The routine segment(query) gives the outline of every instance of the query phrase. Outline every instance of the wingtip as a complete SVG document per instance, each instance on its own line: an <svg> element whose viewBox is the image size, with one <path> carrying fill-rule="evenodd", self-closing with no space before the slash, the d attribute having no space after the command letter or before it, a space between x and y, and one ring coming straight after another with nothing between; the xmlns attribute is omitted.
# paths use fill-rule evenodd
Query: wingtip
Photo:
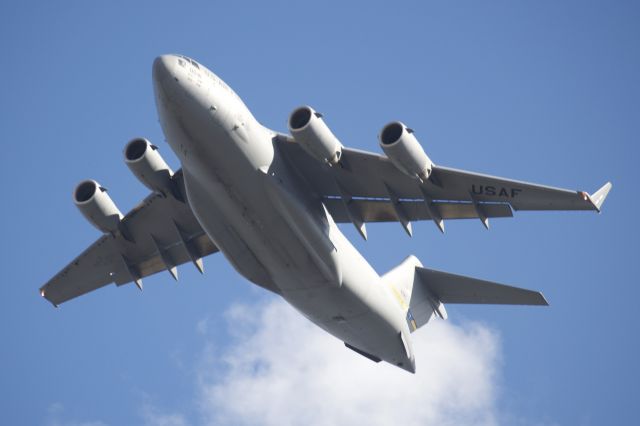
<svg viewBox="0 0 640 426"><path fill-rule="evenodd" d="M538 292L538 293L540 297L539 305L542 306L549 306L549 304L546 298L542 292Z"/></svg>
<svg viewBox="0 0 640 426"><path fill-rule="evenodd" d="M598 212L600 212L601 208L609 193L612 187L612 182L607 182L598 190L589 196L590 201Z"/></svg>
<svg viewBox="0 0 640 426"><path fill-rule="evenodd" d="M50 303L51 303L53 307L58 308L58 304L57 304L47 297L46 293L47 287L46 285L40 288L39 291L40 296L46 300Z"/></svg>

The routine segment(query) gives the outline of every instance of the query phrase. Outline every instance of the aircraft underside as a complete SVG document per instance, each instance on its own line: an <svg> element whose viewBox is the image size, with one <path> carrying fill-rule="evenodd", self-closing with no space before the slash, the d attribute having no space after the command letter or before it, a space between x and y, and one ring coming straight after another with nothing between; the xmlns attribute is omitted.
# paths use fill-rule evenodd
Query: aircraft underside
<svg viewBox="0 0 640 426"><path fill-rule="evenodd" d="M447 319L445 303L547 305L545 298L538 292L425 268L413 255L381 277L340 231L336 223L351 223L365 240L367 222L398 222L410 237L412 220L429 220L443 233L445 220L476 219L489 230L489 219L513 216L513 210L582 210L599 211L611 187L610 182L591 194L443 167L432 163L410 128L398 121L384 125L378 140L386 156L347 148L335 137L318 112L307 106L299 107L289 117L289 135L280 134L261 125L234 91L212 72L184 55L163 55L153 63L153 81L159 117L166 139L183 166L174 172L161 157L157 147L144 138L133 138L125 148L125 162L136 177L153 192L124 216L101 185L92 179L81 182L74 191L74 202L82 213L103 235L41 288L39 293L55 306L114 282L117 286L133 283L142 291L142 278L165 270L178 280L177 266L190 261L203 273L203 257L220 251L246 279L280 296L317 325L344 342L347 347L376 362L383 360L414 373L416 369L410 335L433 318Z"/></svg>

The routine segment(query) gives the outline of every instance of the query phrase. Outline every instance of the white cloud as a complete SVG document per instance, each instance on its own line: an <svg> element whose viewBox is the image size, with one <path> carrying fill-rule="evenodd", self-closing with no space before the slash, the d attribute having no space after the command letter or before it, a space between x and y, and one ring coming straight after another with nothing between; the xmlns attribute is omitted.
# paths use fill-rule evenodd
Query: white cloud
<svg viewBox="0 0 640 426"><path fill-rule="evenodd" d="M141 415L145 425L154 426L185 426L189 424L183 415L176 413L166 413L162 412L155 406L148 402L142 406Z"/></svg>
<svg viewBox="0 0 640 426"><path fill-rule="evenodd" d="M376 364L345 348L342 343L310 323L280 299L256 306L242 305L231 308L228 313L231 341L222 352L207 348L198 373L199 406L205 424L266 425L400 424L404 426L434 424L442 425L481 424L490 425L498 423L496 404L497 392L496 375L499 365L500 345L498 335L483 325L472 323L458 325L436 320L413 334L417 371L416 376L383 362Z"/></svg>
<svg viewBox="0 0 640 426"><path fill-rule="evenodd" d="M211 317L207 316L197 322L196 326L196 330L198 334L205 335L208 333L209 329L209 324L210 318Z"/></svg>

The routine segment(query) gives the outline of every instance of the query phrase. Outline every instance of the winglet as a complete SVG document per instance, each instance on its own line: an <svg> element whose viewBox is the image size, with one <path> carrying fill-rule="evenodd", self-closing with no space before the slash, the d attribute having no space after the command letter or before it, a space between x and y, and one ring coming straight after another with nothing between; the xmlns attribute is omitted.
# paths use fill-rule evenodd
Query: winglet
<svg viewBox="0 0 640 426"><path fill-rule="evenodd" d="M611 181L607 183L594 193L590 195L586 193L583 193L584 198L590 202L599 213L601 209L601 207L605 200L612 187Z"/></svg>
<svg viewBox="0 0 640 426"><path fill-rule="evenodd" d="M541 306L549 306L549 304L544 295L542 292L538 292L539 295L541 299L541 302L538 304Z"/></svg>

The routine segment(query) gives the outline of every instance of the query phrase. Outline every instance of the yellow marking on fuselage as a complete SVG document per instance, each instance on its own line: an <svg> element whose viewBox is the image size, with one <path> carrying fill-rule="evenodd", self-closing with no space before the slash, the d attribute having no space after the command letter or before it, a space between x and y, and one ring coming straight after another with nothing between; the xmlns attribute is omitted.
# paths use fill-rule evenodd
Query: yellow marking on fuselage
<svg viewBox="0 0 640 426"><path fill-rule="evenodd" d="M401 294L393 284L392 284L388 287L390 287L396 299L402 308L406 311L410 308L409 307Z"/></svg>

